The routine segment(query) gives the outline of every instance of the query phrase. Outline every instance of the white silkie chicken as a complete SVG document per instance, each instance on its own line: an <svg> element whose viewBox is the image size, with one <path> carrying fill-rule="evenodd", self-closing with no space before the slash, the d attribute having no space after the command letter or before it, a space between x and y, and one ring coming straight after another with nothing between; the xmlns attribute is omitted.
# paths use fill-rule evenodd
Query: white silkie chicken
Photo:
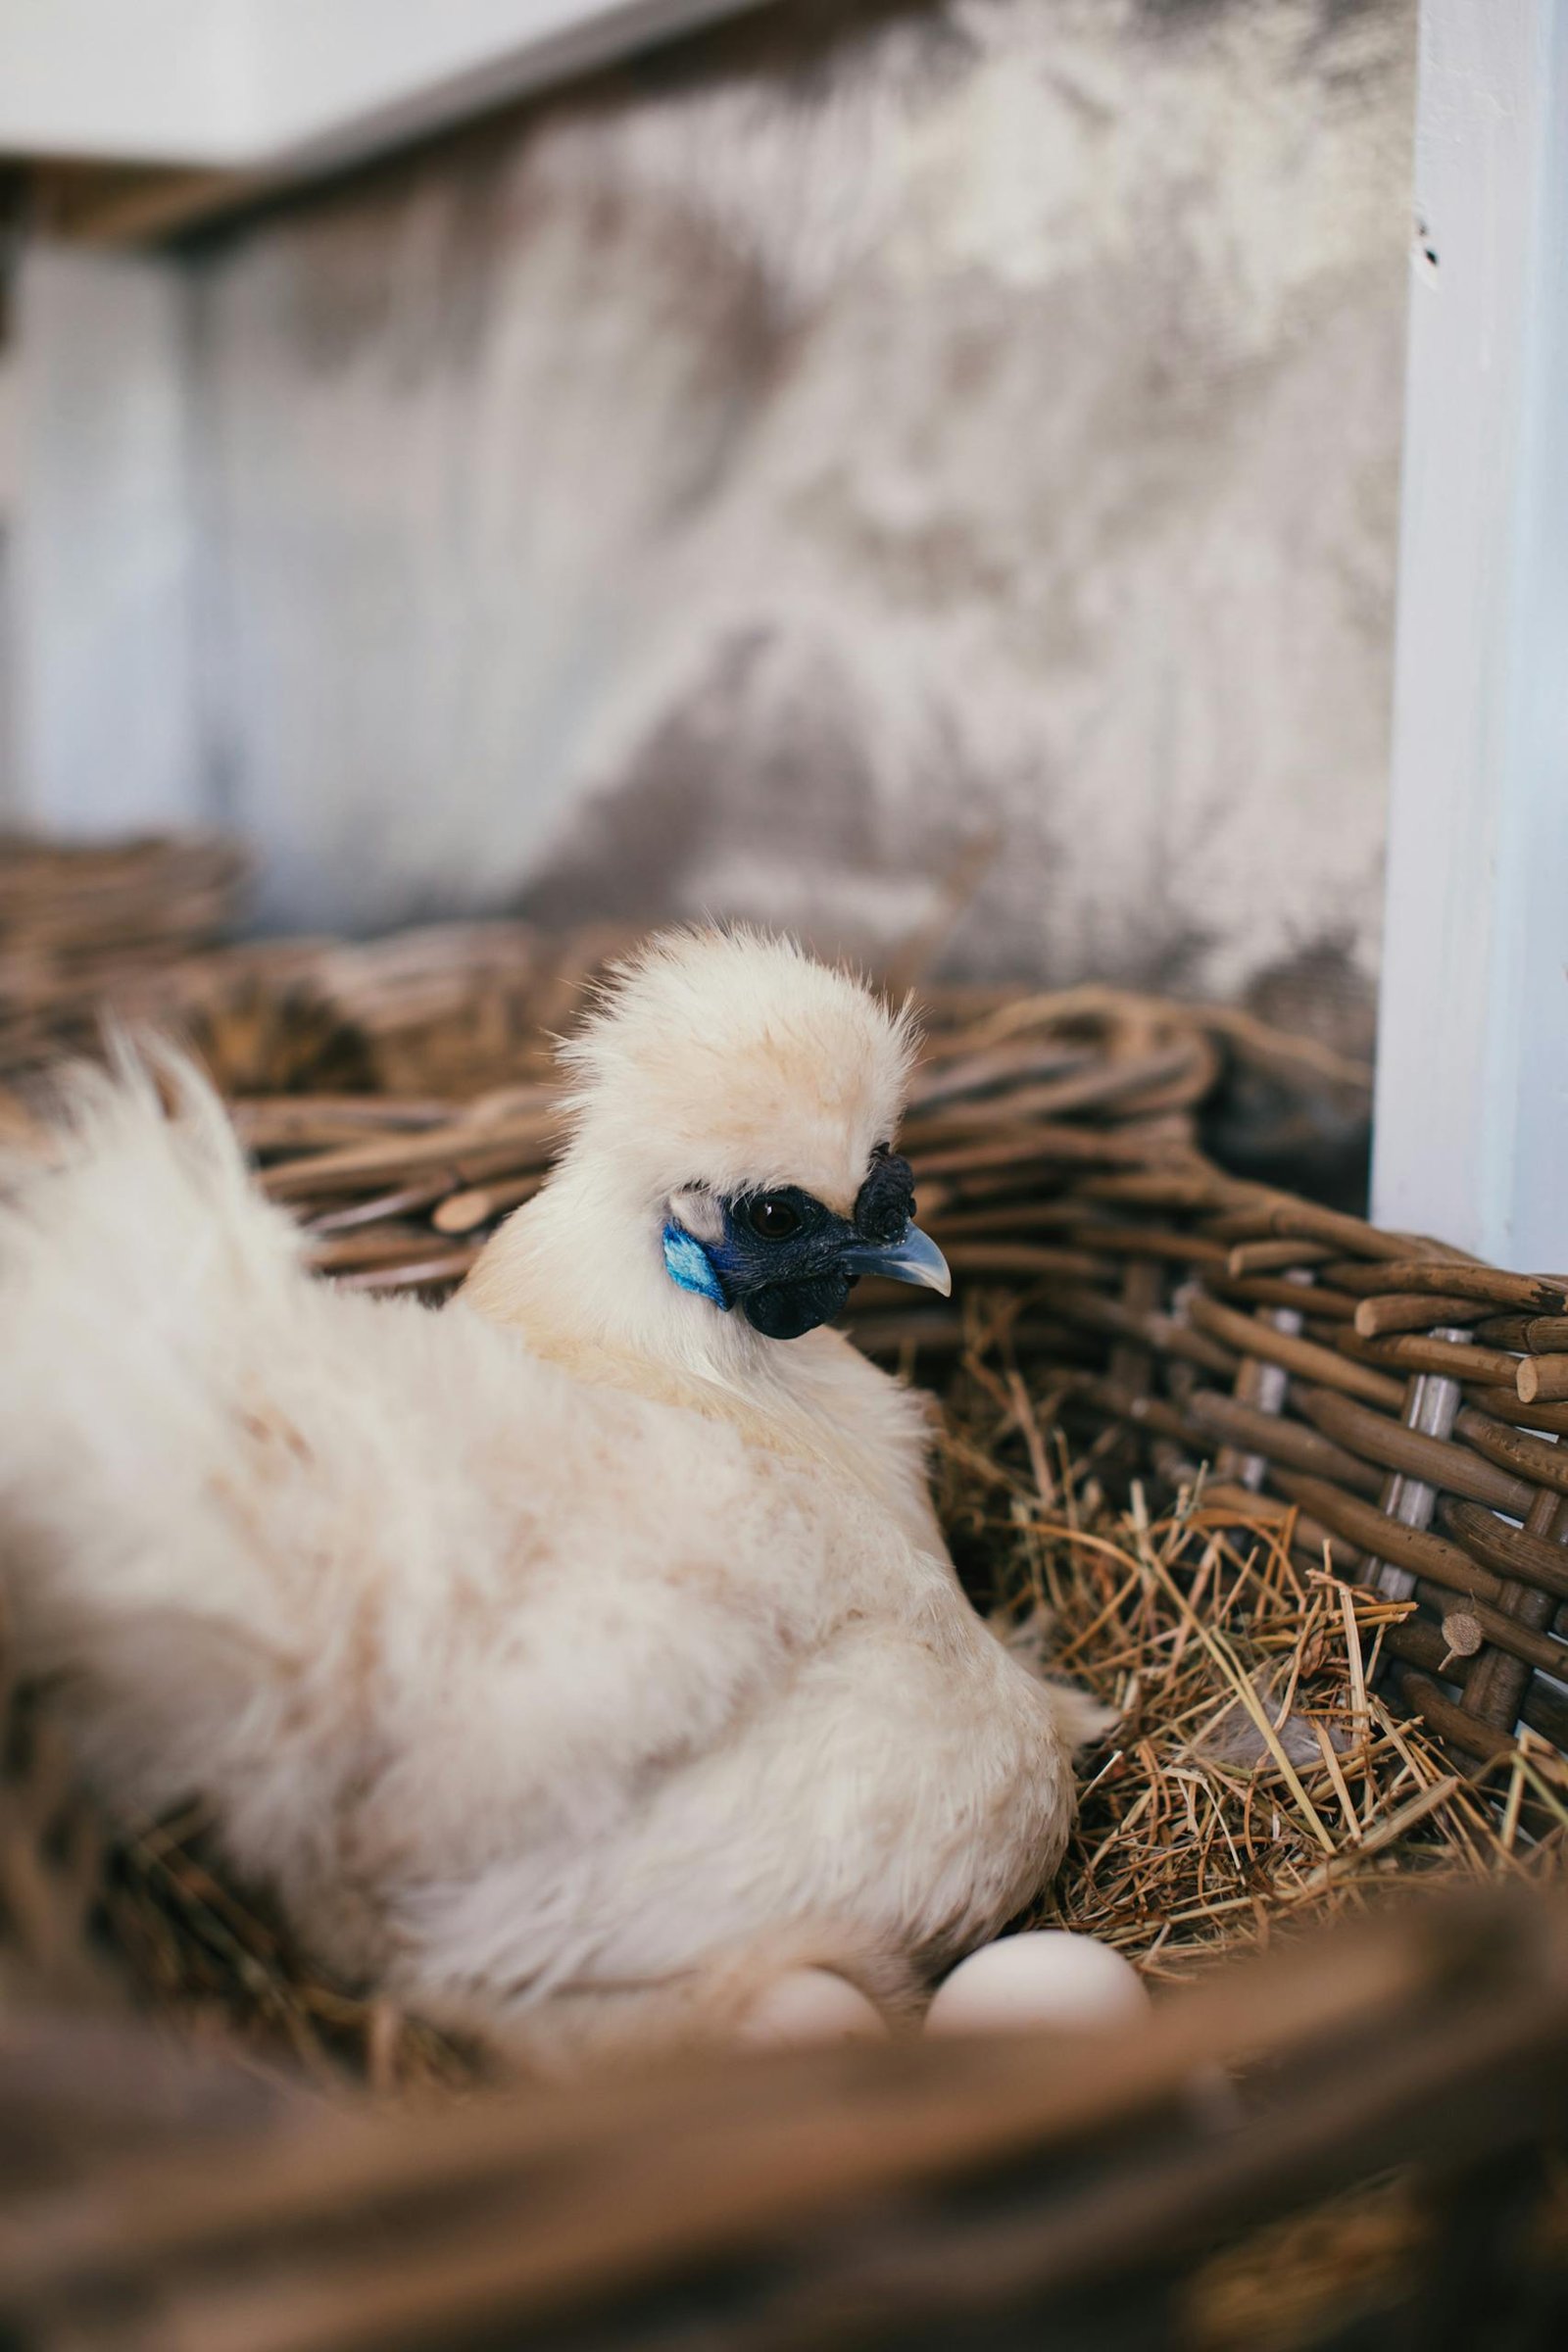
<svg viewBox="0 0 1568 2352"><path fill-rule="evenodd" d="M24 1665L56 1676L84 1767L113 1803L144 1817L200 1797L236 1870L272 1889L321 1958L440 2017L492 2031L543 2064L726 2030L791 1967L838 1970L896 2016L948 1963L997 1932L1056 1868L1073 1809L1071 1747L1089 1729L1088 1701L1031 1678L977 1617L957 1585L927 1497L923 1405L824 1327L863 1271L948 1287L941 1254L912 1224L909 1171L892 1152L911 1049L909 1027L858 983L776 941L710 933L662 938L627 966L567 1054L572 1136L546 1188L492 1240L461 1297L443 1310L344 1293L307 1274L293 1224L254 1190L220 1104L186 1065L160 1065L172 1116L144 1066L75 1079L49 1166L11 1164L0 1227L0 1551Z"/></svg>

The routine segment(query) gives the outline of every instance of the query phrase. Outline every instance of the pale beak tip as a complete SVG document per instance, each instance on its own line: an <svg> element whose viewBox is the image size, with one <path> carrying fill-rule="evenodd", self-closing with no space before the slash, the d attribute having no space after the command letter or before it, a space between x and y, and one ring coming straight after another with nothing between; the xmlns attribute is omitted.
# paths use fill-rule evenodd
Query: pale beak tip
<svg viewBox="0 0 1568 2352"><path fill-rule="evenodd" d="M905 1254L908 1277L946 1298L951 1297L953 1286L952 1272L943 1253L926 1233L910 1224L900 1254Z"/></svg>
<svg viewBox="0 0 1568 2352"><path fill-rule="evenodd" d="M952 1273L944 1256L930 1237L911 1223L898 1243L886 1246L860 1246L844 1252L843 1263L853 1272L875 1275L932 1290L945 1298L952 1296Z"/></svg>

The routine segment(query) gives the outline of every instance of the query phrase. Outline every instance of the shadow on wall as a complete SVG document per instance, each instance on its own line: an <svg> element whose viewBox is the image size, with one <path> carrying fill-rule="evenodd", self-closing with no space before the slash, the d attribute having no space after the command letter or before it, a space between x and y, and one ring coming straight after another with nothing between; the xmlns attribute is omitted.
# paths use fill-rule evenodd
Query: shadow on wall
<svg viewBox="0 0 1568 2352"><path fill-rule="evenodd" d="M514 905L550 916L744 911L873 950L938 922L945 885L998 845L946 950L950 968L1108 978L1237 997L1293 982L1310 1016L1352 1038L1369 1004L1379 920L1414 29L1414 1L962 0L850 8L800 0L665 50L639 67L270 215L203 248L190 265L204 519L205 693L225 809L264 838L274 917L368 927L405 914Z"/></svg>

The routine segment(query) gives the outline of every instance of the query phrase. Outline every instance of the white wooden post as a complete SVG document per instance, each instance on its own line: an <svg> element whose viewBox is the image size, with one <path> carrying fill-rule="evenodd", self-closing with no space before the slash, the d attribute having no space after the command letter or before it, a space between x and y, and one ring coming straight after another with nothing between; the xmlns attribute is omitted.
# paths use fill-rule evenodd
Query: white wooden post
<svg viewBox="0 0 1568 2352"><path fill-rule="evenodd" d="M1544 1271L1568 1269L1568 0L1423 0L1393 788L1376 1115L1374 1215L1396 1228L1433 1233L1511 1266Z"/></svg>
<svg viewBox="0 0 1568 2352"><path fill-rule="evenodd" d="M16 337L7 361L7 403L14 445L7 515L6 767L10 815L68 832L110 832L201 822L209 814L199 737L195 652L195 540L181 272L174 264L153 257L97 254L33 247L19 276Z"/></svg>

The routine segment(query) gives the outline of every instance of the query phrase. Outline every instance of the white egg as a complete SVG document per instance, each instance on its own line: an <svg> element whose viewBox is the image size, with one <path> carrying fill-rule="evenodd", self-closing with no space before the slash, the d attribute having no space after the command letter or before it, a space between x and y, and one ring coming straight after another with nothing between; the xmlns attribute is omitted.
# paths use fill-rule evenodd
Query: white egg
<svg viewBox="0 0 1568 2352"><path fill-rule="evenodd" d="M850 2040L887 2039L889 2029L874 2003L844 1978L824 1969L799 1968L778 1976L745 2014L736 2030L736 2039L757 2046L779 2046Z"/></svg>
<svg viewBox="0 0 1568 2352"><path fill-rule="evenodd" d="M926 2034L954 2034L1038 2028L1098 2032L1134 2021L1148 2011L1148 1995L1134 1969L1119 1953L1092 1937L1059 1931L1036 1931L1008 1936L985 1946L968 1957L941 1984L924 2022Z"/></svg>

